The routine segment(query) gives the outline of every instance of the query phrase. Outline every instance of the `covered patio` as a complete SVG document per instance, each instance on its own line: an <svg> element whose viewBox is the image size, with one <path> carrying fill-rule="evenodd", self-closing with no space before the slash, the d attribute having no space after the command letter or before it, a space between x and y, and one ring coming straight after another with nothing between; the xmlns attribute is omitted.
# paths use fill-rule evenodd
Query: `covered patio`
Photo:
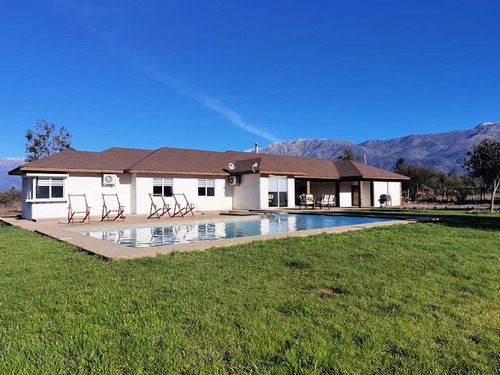
<svg viewBox="0 0 500 375"><path fill-rule="evenodd" d="M360 179L356 180L345 180L319 179L295 178L296 205L300 204L298 196L302 194L312 194L316 199L320 199L325 194L335 195L335 207L374 207L377 202L374 192L374 181L368 181Z"/></svg>

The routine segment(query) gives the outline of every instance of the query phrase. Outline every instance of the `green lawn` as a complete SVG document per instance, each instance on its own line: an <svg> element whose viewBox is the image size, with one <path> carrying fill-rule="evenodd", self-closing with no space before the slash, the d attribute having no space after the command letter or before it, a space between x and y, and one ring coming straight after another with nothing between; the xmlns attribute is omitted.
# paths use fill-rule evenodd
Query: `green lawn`
<svg viewBox="0 0 500 375"><path fill-rule="evenodd" d="M444 218L438 223L398 225L345 233L255 242L250 244L195 253L176 253L155 258L115 262L105 262L64 243L13 227L0 227L0 374L63 373L293 373L422 373L427 374L500 373L500 216L455 214Z"/></svg>

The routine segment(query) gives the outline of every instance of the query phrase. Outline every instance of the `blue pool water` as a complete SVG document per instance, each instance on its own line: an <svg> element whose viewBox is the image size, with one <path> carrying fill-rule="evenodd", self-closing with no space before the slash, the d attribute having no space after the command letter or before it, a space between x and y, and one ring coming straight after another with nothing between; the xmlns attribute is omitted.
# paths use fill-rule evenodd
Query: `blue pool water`
<svg viewBox="0 0 500 375"><path fill-rule="evenodd" d="M95 238L109 241L129 247L148 247L208 241L232 238L307 230L388 221L392 219L346 216L290 214L271 214L267 216L257 216L244 220L221 221L192 223L172 223L147 227L125 228L117 228L98 230L78 231L81 233Z"/></svg>

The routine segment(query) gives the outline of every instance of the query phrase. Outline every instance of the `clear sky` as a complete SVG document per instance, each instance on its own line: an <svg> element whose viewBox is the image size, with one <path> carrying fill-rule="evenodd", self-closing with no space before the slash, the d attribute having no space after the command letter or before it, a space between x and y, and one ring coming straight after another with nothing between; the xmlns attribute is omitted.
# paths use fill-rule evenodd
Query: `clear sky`
<svg viewBox="0 0 500 375"><path fill-rule="evenodd" d="M416 133L429 133L471 128L483 121L500 121L500 1L425 0L421 1L391 0L385 1L197 0L154 1L142 0L20 0L3 2L0 13L0 157L25 157L25 133L39 118L65 126L73 133L73 146L80 150L98 151L115 146L153 149L164 146L220 150L243 150L252 148L254 143L264 146L274 141L307 138L343 139L358 142L370 139L386 139Z"/></svg>

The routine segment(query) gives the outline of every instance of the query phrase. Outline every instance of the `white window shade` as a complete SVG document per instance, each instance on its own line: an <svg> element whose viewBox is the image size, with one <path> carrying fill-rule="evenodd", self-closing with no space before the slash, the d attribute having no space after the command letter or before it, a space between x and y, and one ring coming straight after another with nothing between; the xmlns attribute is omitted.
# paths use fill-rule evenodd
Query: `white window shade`
<svg viewBox="0 0 500 375"><path fill-rule="evenodd" d="M287 179L278 179L278 191L282 192L286 192L287 190Z"/></svg>
<svg viewBox="0 0 500 375"><path fill-rule="evenodd" d="M64 184L62 179L52 179L52 185L53 187L58 186L63 186Z"/></svg>
<svg viewBox="0 0 500 375"><path fill-rule="evenodd" d="M273 192L277 192L278 190L278 180L273 178L269 178L268 183L268 191Z"/></svg>
<svg viewBox="0 0 500 375"><path fill-rule="evenodd" d="M48 178L38 178L37 181L38 186L49 186L50 184L50 179Z"/></svg>

